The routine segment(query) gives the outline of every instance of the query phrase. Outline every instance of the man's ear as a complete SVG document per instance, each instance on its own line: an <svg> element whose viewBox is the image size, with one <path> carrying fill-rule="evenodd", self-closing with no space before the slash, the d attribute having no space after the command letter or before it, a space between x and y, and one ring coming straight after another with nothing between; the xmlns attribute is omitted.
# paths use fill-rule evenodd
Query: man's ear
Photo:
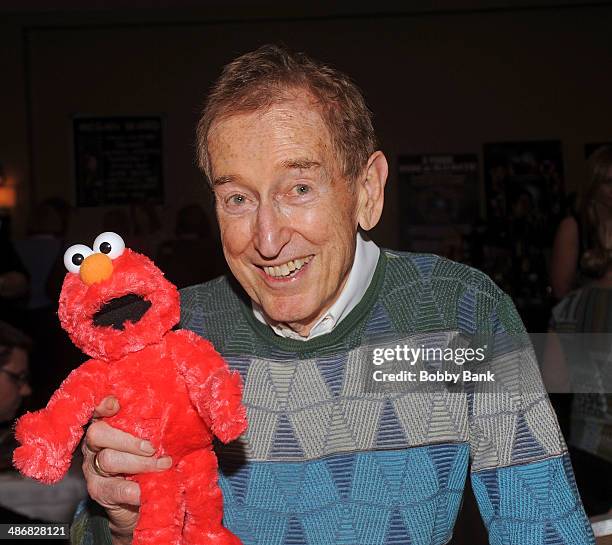
<svg viewBox="0 0 612 545"><path fill-rule="evenodd" d="M356 183L358 184L359 200L357 215L357 220L359 225L363 230L368 231L375 227L380 219L384 204L384 191L388 174L388 164L384 154L380 151L376 151L369 158L362 177Z"/></svg>

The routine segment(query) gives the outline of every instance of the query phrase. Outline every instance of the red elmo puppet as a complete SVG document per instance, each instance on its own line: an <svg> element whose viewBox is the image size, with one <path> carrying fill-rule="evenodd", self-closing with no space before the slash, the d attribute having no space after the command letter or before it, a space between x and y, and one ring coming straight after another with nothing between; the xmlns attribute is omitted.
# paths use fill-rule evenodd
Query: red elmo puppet
<svg viewBox="0 0 612 545"><path fill-rule="evenodd" d="M210 343L190 331L170 329L179 322L179 296L176 288L148 258L128 249L119 235L108 232L97 236L92 249L82 245L71 246L64 254L64 263L69 271L64 280L59 306L60 322L74 343L92 358L73 371L53 395L45 409L24 415L16 425L16 436L21 446L14 451L14 464L25 475L47 483L58 482L68 470L72 456L97 405L108 395L116 396L120 404L119 413L105 420L112 426L151 442L158 456L171 455L173 466L165 471L128 476L140 484L142 505L132 544L194 544L240 545L239 539L222 526L222 495L217 483L217 460L212 448L213 434L225 443L235 439L246 430L246 411L241 402L242 385L239 374L231 371Z"/></svg>

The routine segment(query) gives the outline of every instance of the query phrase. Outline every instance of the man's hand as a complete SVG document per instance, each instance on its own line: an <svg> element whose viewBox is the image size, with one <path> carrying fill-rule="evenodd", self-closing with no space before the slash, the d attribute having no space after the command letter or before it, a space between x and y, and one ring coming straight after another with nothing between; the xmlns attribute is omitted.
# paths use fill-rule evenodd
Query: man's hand
<svg viewBox="0 0 612 545"><path fill-rule="evenodd" d="M140 490L138 484L119 475L165 470L171 466L171 457L153 458L155 451L151 444L115 428L97 419L114 415L119 409L119 403L115 397L106 397L94 411L94 420L88 428L82 448L84 456L83 471L87 484L89 496L106 509L109 519L114 545L123 545L131 543L133 533L138 517L138 507L140 503Z"/></svg>

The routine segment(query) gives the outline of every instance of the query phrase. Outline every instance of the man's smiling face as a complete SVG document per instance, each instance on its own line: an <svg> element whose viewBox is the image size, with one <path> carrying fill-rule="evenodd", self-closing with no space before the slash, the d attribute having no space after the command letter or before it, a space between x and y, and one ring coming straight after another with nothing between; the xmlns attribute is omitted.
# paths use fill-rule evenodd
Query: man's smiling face
<svg viewBox="0 0 612 545"><path fill-rule="evenodd" d="M232 272L254 302L260 305L268 317L274 321L286 324L302 335L307 335L319 316L331 306L342 290L353 262L358 219L359 183L353 191L351 183L342 177L332 146L330 134L313 101L304 93L300 96L273 105L265 111L233 115L214 124L208 137L213 186L224 254Z"/></svg>

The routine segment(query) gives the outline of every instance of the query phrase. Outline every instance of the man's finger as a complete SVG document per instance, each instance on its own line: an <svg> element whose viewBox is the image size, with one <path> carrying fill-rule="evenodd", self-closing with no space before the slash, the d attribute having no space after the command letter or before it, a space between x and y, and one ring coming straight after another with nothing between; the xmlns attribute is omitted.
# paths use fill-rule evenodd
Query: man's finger
<svg viewBox="0 0 612 545"><path fill-rule="evenodd" d="M171 467L172 462L170 457L166 456L159 458L147 457L131 454L110 449L104 449L95 454L91 461L92 470L99 475L135 474L149 472L162 471ZM94 465L97 464L97 471Z"/></svg>
<svg viewBox="0 0 612 545"><path fill-rule="evenodd" d="M84 443L84 453L90 452L94 454L103 449L110 449L143 456L150 456L155 453L155 449L149 441L138 438L130 434L114 428L103 421L98 421L91 424L87 431Z"/></svg>
<svg viewBox="0 0 612 545"><path fill-rule="evenodd" d="M137 483L121 478L94 478L88 489L90 496L101 505L106 506L129 505L137 506L140 505L140 489Z"/></svg>
<svg viewBox="0 0 612 545"><path fill-rule="evenodd" d="M94 411L93 418L97 418L113 416L119 409L119 403L117 399L113 396L109 396L104 398L100 404L96 407Z"/></svg>

